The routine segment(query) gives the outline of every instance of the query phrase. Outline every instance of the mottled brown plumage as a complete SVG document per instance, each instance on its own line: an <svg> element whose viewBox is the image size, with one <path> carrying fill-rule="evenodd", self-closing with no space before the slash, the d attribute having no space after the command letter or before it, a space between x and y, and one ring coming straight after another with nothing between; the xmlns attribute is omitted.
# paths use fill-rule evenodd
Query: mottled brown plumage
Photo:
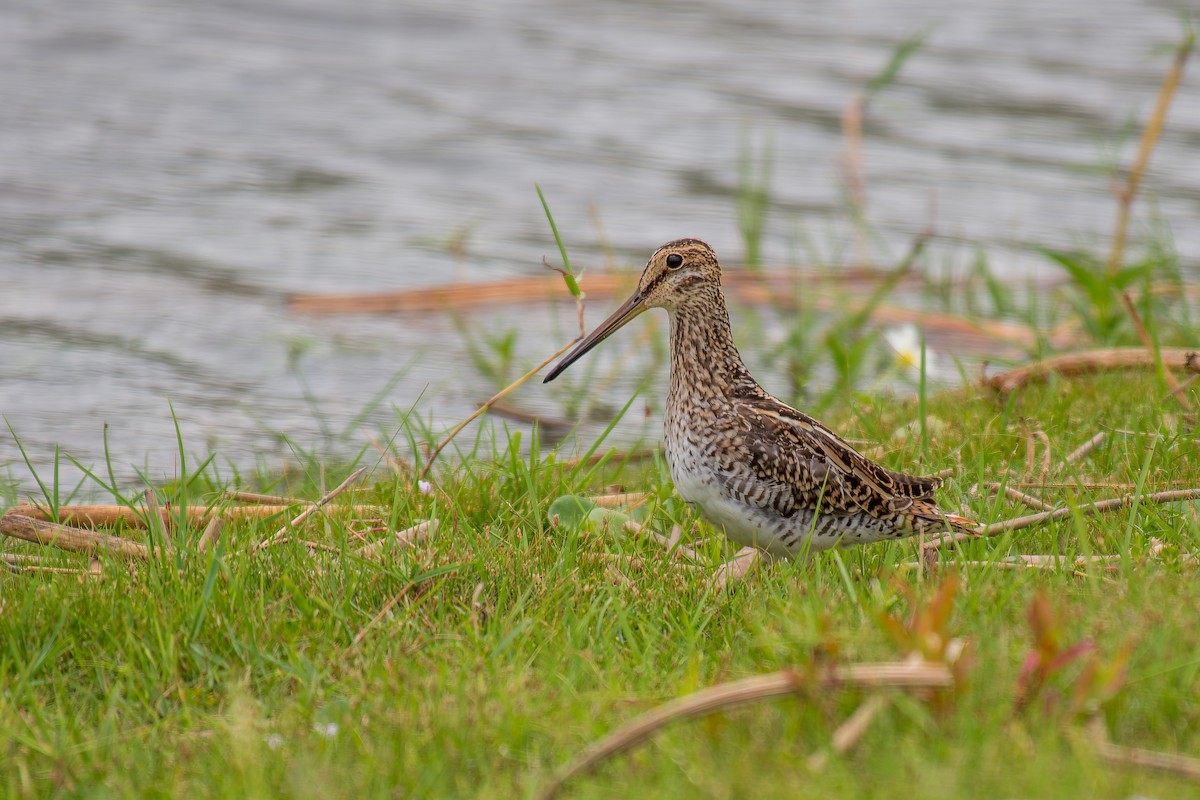
<svg viewBox="0 0 1200 800"><path fill-rule="evenodd" d="M733 342L715 254L705 242L683 238L660 247L650 259L632 296L558 364L544 380L550 381L591 348L648 308L664 307L670 315L671 373L666 409L665 452L677 492L736 543L758 547L775 555L793 556L801 552L947 530L976 530L971 520L942 512L932 497L941 480L895 472L871 461L818 421L766 393L748 372Z"/></svg>

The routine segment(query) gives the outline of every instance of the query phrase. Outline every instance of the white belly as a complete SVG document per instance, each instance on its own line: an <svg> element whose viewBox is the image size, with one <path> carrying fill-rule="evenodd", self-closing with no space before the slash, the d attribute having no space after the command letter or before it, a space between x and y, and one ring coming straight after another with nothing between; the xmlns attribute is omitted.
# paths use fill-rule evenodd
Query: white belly
<svg viewBox="0 0 1200 800"><path fill-rule="evenodd" d="M668 463L677 494L688 503L697 507L702 517L719 530L731 541L741 546L756 547L774 556L791 557L806 549L814 551L838 546L841 536L821 535L813 529L812 514L802 511L790 518L740 502L725 491L718 477L710 470L696 465L705 461L695 455L676 452L673 456L668 447Z"/></svg>
<svg viewBox="0 0 1200 800"><path fill-rule="evenodd" d="M667 460L677 494L687 502L697 507L704 519L723 532L729 540L739 545L755 547L775 556L792 557L804 553L873 542L896 537L898 533L884 531L877 520L864 514L842 517L816 516L811 509L800 509L787 518L769 508L761 508L741 501L727 492L719 476L703 465L711 462L684 448L667 447Z"/></svg>

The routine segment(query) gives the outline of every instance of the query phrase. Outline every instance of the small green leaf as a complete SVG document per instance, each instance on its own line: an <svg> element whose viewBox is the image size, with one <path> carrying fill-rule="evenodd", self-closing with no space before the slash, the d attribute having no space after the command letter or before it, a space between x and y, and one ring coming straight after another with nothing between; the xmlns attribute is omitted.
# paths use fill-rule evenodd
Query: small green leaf
<svg viewBox="0 0 1200 800"><path fill-rule="evenodd" d="M624 537L624 524L630 520L629 515L616 510L596 506L588 513L586 524L587 528L592 531L609 535L619 539Z"/></svg>
<svg viewBox="0 0 1200 800"><path fill-rule="evenodd" d="M562 273L564 281L571 295L577 298L581 296L581 291L571 266L565 246L543 193L539 185L535 183L535 188L559 250L564 266Z"/></svg>
<svg viewBox="0 0 1200 800"><path fill-rule="evenodd" d="M565 495L559 497L551 503L547 511L548 520L553 521L556 516L562 526L570 528L579 528L585 523L590 512L597 508L596 504L587 498L574 495Z"/></svg>
<svg viewBox="0 0 1200 800"><path fill-rule="evenodd" d="M891 57L885 67L866 84L866 94L870 96L881 91L892 83L907 60L923 46L932 28L932 26L902 41L893 52Z"/></svg>

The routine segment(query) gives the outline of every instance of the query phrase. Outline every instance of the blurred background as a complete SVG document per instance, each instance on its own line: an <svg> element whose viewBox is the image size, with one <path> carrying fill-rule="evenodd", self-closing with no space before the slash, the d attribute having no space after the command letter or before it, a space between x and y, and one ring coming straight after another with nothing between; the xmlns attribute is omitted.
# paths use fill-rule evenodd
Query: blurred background
<svg viewBox="0 0 1200 800"><path fill-rule="evenodd" d="M118 482L171 478L179 468L174 413L189 453L215 453L224 473L283 467L298 449L362 447L361 429L390 430L411 406L435 429L461 419L495 388L470 355L482 337L511 334L516 363L532 366L577 333L570 303L474 309L457 314L304 315L287 308L292 293L384 292L429 285L545 275L541 260L558 254L533 186L541 185L577 268L638 267L659 243L682 236L704 237L732 265L747 255L736 203L750 173L770 180L760 257L766 265L895 265L921 230L934 231L924 262L951 270L985 256L994 274L1017 281L1054 268L1038 247L1104 249L1114 221L1114 170L1128 164L1184 26L1181 1L1120 0L982 2L857 0L790 2L400 2L112 0L6 0L0 9L0 411L13 433L0 431L0 481L33 485L17 444L47 477L57 448L104 472L105 438ZM1145 181L1134 229L1171 243L1189 270L1200 260L1200 82L1189 76L1180 89ZM870 237L856 227L844 166L843 114L906 41L925 35L891 82L870 100L861 151ZM587 320L594 325L616 302L591 301Z"/></svg>

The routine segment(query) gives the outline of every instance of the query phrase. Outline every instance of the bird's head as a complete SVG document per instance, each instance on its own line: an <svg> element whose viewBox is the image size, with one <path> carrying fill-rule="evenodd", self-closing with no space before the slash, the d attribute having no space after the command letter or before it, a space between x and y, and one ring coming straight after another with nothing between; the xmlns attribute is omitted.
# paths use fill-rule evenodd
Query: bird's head
<svg viewBox="0 0 1200 800"><path fill-rule="evenodd" d="M650 258L640 277L637 289L616 311L590 333L550 371L543 382L549 382L596 345L649 308L661 307L672 310L692 297L704 293L707 288L720 283L720 269L715 253L708 244L698 239L687 238L669 242L658 249Z"/></svg>

